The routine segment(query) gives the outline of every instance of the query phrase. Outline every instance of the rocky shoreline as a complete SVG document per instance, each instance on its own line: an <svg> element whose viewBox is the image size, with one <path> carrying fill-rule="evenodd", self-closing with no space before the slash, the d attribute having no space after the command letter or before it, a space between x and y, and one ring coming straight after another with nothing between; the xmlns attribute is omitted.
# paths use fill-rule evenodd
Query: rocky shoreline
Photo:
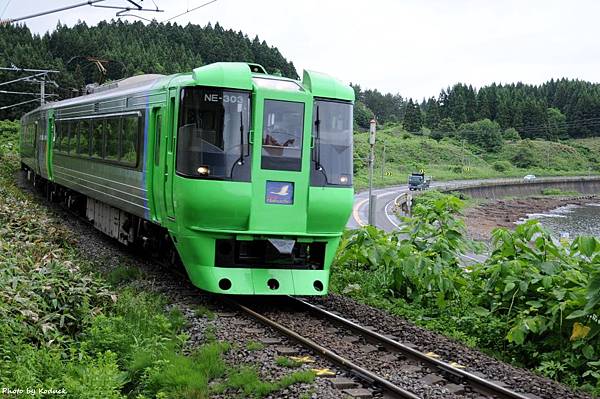
<svg viewBox="0 0 600 399"><path fill-rule="evenodd" d="M513 229L517 221L524 218L529 214L547 212L562 206L571 205L584 205L588 203L600 203L600 197L596 195L585 195L587 196L567 197L535 197L486 201L482 203L466 209L464 213L464 218L467 229L467 235L474 240L483 241L488 241L491 237L492 230L498 227L504 227L509 229Z"/></svg>

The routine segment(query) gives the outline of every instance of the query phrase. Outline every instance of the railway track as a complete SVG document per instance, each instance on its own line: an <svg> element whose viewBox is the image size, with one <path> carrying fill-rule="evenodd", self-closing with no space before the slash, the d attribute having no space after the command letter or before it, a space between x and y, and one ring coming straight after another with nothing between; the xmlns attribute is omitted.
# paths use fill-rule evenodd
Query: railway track
<svg viewBox="0 0 600 399"><path fill-rule="evenodd" d="M465 370L462 365L447 363L438 359L431 353L426 354L398 341L394 337L381 334L371 328L360 325L339 315L300 299L285 296L285 306L278 305L276 310L264 304L245 305L233 300L232 304L251 317L274 329L313 351L317 354L348 370L370 390L361 389L343 392L358 397L368 397L369 393L375 396L390 398L407 398L411 399L441 397L469 398L528 399L535 397L514 391L498 382L494 382Z"/></svg>

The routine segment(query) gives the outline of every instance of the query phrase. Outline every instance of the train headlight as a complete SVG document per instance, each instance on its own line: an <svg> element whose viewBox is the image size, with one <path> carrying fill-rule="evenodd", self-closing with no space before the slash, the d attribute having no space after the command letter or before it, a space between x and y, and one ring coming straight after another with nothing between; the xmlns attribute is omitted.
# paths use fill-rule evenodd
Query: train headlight
<svg viewBox="0 0 600 399"><path fill-rule="evenodd" d="M201 166L197 168L197 172L201 175L203 175L205 176L210 174L210 170L208 166Z"/></svg>
<svg viewBox="0 0 600 399"><path fill-rule="evenodd" d="M347 184L348 182L348 176L344 175L340 176L340 183L343 184Z"/></svg>

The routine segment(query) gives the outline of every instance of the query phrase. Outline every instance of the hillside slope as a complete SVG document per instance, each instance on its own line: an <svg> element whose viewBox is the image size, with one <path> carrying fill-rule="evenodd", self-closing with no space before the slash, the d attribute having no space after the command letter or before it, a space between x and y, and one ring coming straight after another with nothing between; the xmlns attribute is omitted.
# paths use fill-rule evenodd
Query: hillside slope
<svg viewBox="0 0 600 399"><path fill-rule="evenodd" d="M446 180L503 177L521 177L527 174L534 174L539 176L560 175L584 175L600 172L600 138L579 139L562 142L553 142L541 140L521 140L513 142L505 142L502 150L497 153L481 153L480 149L447 137L439 142L426 136L409 134L396 126L385 128L377 132L377 143L375 147L375 161L374 184L380 186L406 183L408 174L422 169L436 180ZM368 185L368 166L367 159L369 148L367 141L369 135L365 132L356 132L354 136L355 140L355 185L358 190ZM385 143L385 165L382 178L383 150Z"/></svg>

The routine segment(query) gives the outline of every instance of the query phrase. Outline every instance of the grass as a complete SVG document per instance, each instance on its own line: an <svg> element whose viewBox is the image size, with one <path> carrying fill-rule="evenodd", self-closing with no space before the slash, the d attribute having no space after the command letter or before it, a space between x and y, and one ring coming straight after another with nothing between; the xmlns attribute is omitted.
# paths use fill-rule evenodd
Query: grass
<svg viewBox="0 0 600 399"><path fill-rule="evenodd" d="M301 366L301 363L287 357L284 357L280 356L276 358L276 364L279 366L289 368L297 368Z"/></svg>
<svg viewBox="0 0 600 399"><path fill-rule="evenodd" d="M418 136L406 132L397 126L389 125L378 131L375 149L374 182L377 187L405 184L410 173L423 169L427 175L433 176L434 181L493 178L502 177L521 177L527 174L534 174L538 176L579 175L597 174L600 170L600 138L573 140L558 143L539 140L511 142L506 142L499 153L482 153L480 149L450 138L445 138L438 142L426 136ZM367 141L367 133L358 132L354 134L355 150L355 171L354 184L357 190L367 188L368 178L367 158L369 149ZM531 150L531 165L526 168L515 167L513 159L523 145ZM385 145L385 169L382 177L381 172L384 143Z"/></svg>
<svg viewBox="0 0 600 399"><path fill-rule="evenodd" d="M548 188L542 190L542 195L549 196L574 196L581 195L581 193L576 191L568 191L562 190L558 188Z"/></svg>
<svg viewBox="0 0 600 399"><path fill-rule="evenodd" d="M263 343L250 340L252 341L248 341L246 345L246 349L250 351L256 351L261 350L265 348L265 346Z"/></svg>
<svg viewBox="0 0 600 399"><path fill-rule="evenodd" d="M142 277L142 273L140 269L136 267L125 265L119 265L114 269L108 272L106 276L106 280L113 286L117 286L131 282Z"/></svg>
<svg viewBox="0 0 600 399"><path fill-rule="evenodd" d="M213 320L217 317L213 311L202 305L196 305L195 309L194 310L195 317L206 318L209 320Z"/></svg>
<svg viewBox="0 0 600 399"><path fill-rule="evenodd" d="M259 376L257 370L251 367L242 367L240 370L230 375L226 385L228 388L240 391L247 397L263 397L269 394L286 388L297 383L310 383L314 381L315 375L312 371L298 371L284 376L279 380L272 382L262 381Z"/></svg>

